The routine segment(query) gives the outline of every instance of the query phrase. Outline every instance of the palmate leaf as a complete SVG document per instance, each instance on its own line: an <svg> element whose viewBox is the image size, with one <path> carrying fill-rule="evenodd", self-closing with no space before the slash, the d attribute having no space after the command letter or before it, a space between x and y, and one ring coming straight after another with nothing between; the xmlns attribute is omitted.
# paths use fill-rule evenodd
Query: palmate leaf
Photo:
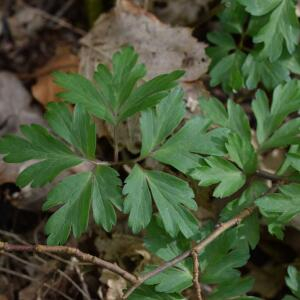
<svg viewBox="0 0 300 300"><path fill-rule="evenodd" d="M266 0L267 7L259 12L267 12L274 8L270 13L270 16L268 21L259 31L253 40L256 43L264 43L264 47L261 54L273 61L278 59L282 55L284 44L291 55L295 50L298 43L299 33L299 23L298 19L296 15L295 2L292 0L284 0L280 1L276 0L271 2ZM265 2L265 0L261 0L258 2Z"/></svg>
<svg viewBox="0 0 300 300"><path fill-rule="evenodd" d="M238 228L234 228L224 233L214 241L205 248L200 254L199 259L202 277L202 282L209 284L218 284L227 283L236 278L240 278L240 273L237 269L241 267L246 264L250 256L249 252L249 248L246 240L245 240L239 235Z"/></svg>
<svg viewBox="0 0 300 300"><path fill-rule="evenodd" d="M211 123L206 119L201 117L197 117L190 120L176 133L171 137L159 148L151 154L153 158L161 162L172 166L182 172L187 173L198 165L202 154L211 154L221 156L225 154L225 142L228 132L226 129L222 128L206 131Z"/></svg>
<svg viewBox="0 0 300 300"><path fill-rule="evenodd" d="M288 125L291 121L281 127L278 133L275 132L283 122L289 114L299 110L300 108L300 83L296 80L292 80L287 83L277 86L273 93L273 99L270 109L269 106L269 102L266 94L260 90L256 93L256 98L252 103L252 108L257 121L257 139L262 148L266 149L274 146L272 145L280 146L280 141L282 134L285 135L290 128L292 131L288 133L289 139L295 139L296 130L298 121L294 121L289 125ZM281 146L286 146L285 139L281 141ZM269 142L268 139L273 133L274 135Z"/></svg>
<svg viewBox="0 0 300 300"><path fill-rule="evenodd" d="M96 149L96 128L94 123L91 119L89 115L82 105L76 105L73 115L70 111L67 105L63 103L54 102L47 105L47 112L45 117L51 128L55 133L77 149L83 155L89 158L94 158Z"/></svg>
<svg viewBox="0 0 300 300"><path fill-rule="evenodd" d="M257 53L253 53L248 55L242 67L242 71L245 77L245 84L248 89L255 89L261 81L265 87L270 90L276 87L277 85L290 79L289 72L284 63L280 61L270 62L269 59L261 59Z"/></svg>
<svg viewBox="0 0 300 300"><path fill-rule="evenodd" d="M207 117L212 120L214 124L227 128L232 132L227 135L226 149L231 160L235 162L245 173L250 174L255 171L257 164L257 156L251 143L251 131L248 118L241 106L236 104L231 99L227 103L227 111L223 105L217 98L200 98L199 102L201 109Z"/></svg>
<svg viewBox="0 0 300 300"><path fill-rule="evenodd" d="M4 154L4 161L11 163L18 163L34 159L40 161L28 167L23 171L22 171L17 180L17 184L21 187L23 187L30 183L32 187L42 186L51 181L61 172L66 169L79 164L84 160L77 156L63 143L49 134L49 132L44 128L38 125L24 125L20 127L24 138L12 135L7 135L0 140L0 153Z"/></svg>
<svg viewBox="0 0 300 300"><path fill-rule="evenodd" d="M246 56L243 52L239 50L233 38L229 33L222 31L218 31L207 34L208 40L217 46L207 47L206 52L207 54L212 60L210 67L210 74L211 78L210 85L215 86L221 84L223 89L227 92L237 91L244 86L244 80L242 72L242 66L246 57Z"/></svg>
<svg viewBox="0 0 300 300"><path fill-rule="evenodd" d="M245 112L240 105L236 104L232 100L228 100L227 105L227 111L222 103L218 99L213 97L207 98L202 97L199 101L200 108L206 116L207 118L212 119L213 123L229 129L233 132L239 135L241 139L245 139L247 142L251 140L251 131L248 118Z"/></svg>
<svg viewBox="0 0 300 300"><path fill-rule="evenodd" d="M164 141L173 131L179 124L183 118L185 113L185 109L183 99L183 91L178 88L172 91L160 104L156 106L156 108L147 110L142 113L141 118L142 143L141 156L145 156L149 154L155 147L164 142Z"/></svg>
<svg viewBox="0 0 300 300"><path fill-rule="evenodd" d="M180 230L187 238L194 234L198 227L197 221L188 209L196 210L197 206L193 198L193 192L186 182L178 178L163 172L157 171L147 171L142 169L136 164L132 171L125 181L123 192L126 196L124 204L124 211L129 214L129 219L128 223L135 234L146 226L150 221L152 214L152 198L155 203L162 218L164 226L171 236L176 236Z"/></svg>
<svg viewBox="0 0 300 300"><path fill-rule="evenodd" d="M211 156L203 160L203 162L196 168L190 174L193 179L200 181L198 185L205 186L209 186L218 183L218 185L215 189L213 193L214 197L226 197L232 194L241 188L244 184L246 180L245 176L235 165L228 161L220 157Z"/></svg>
<svg viewBox="0 0 300 300"><path fill-rule="evenodd" d="M239 2L235 0L223 0L225 7L226 7L219 15L220 22L222 23L222 28L231 33L237 33L241 34L243 31L243 24L244 26L246 19L247 21L247 14L243 6L241 6Z"/></svg>
<svg viewBox="0 0 300 300"><path fill-rule="evenodd" d="M138 112L154 106L167 96L169 90L176 86L176 81L183 75L183 71L175 71L168 74L162 74L144 83L137 87L138 82L145 76L146 70L144 64L137 64L138 56L132 47L125 47L113 55L112 63L114 68L111 72L105 65L99 65L94 75L94 83L88 80L82 76L77 74L68 74L60 72L55 73L55 82L66 90L60 94L61 98L68 102L75 103L81 103L89 112L97 117L115 125Z"/></svg>
<svg viewBox="0 0 300 300"><path fill-rule="evenodd" d="M225 138L228 132L223 129L218 129L207 132L209 122L206 118L197 117L190 120L177 132L171 136L172 132L176 129L183 118L185 111L183 101L183 95L182 90L178 88L173 90L165 99L154 108L142 112L141 117L142 146L141 153L141 158L149 155L160 162L171 165L180 171L186 173L191 169L198 165L200 154L206 154L223 155L225 150Z"/></svg>
<svg viewBox="0 0 300 300"><path fill-rule="evenodd" d="M116 220L116 216L114 208L122 209L120 182L117 172L111 168L106 166L99 166L92 172L84 172L70 176L62 180L48 195L47 201L43 204L43 209L47 210L54 207L61 206L50 218L45 228L45 232L49 235L47 242L51 245L64 244L67 240L71 232L75 237L79 237L86 229L88 224L90 209L92 207L95 222L103 227L106 231L110 231Z"/></svg>
<svg viewBox="0 0 300 300"><path fill-rule="evenodd" d="M48 108L47 117L48 121L54 132L68 143L70 147L53 136L44 128L38 125L26 125L21 127L21 132L25 138L9 135L0 140L0 153L5 154L4 160L8 162L14 162L16 163L31 160L38 160L39 162L33 164L25 169L19 176L16 183L21 187L23 187L30 183L32 187L42 186L53 180L56 176L64 170L79 164L86 159L93 159L95 155L96 143L96 133L95 126L92 122L89 115L81 105L76 106L73 114L73 116L64 103L52 103ZM71 150L71 148L76 149L80 155Z"/></svg>
<svg viewBox="0 0 300 300"><path fill-rule="evenodd" d="M261 197L256 201L256 205L258 206L261 213L266 219L268 223L268 228L270 233L274 234L277 238L282 239L284 226L295 216L300 213L300 201L298 196L300 192L300 184L293 183L288 185L282 186L279 188L279 192Z"/></svg>
<svg viewBox="0 0 300 300"><path fill-rule="evenodd" d="M210 73L211 79L210 83L212 87L222 84L222 88L226 91L231 91L235 92L244 86L244 78L242 72L242 66L245 60L246 55L242 51L236 50L235 52L224 57L211 69Z"/></svg>

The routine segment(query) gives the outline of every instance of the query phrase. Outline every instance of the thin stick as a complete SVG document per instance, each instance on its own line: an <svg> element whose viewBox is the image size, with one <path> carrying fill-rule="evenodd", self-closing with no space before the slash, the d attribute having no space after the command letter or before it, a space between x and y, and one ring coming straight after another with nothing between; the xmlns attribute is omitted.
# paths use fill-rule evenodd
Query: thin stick
<svg viewBox="0 0 300 300"><path fill-rule="evenodd" d="M244 210L238 215L232 219L220 225L206 238L201 241L195 246L190 250L188 250L176 257L171 260L164 263L155 269L141 276L137 282L129 289L123 297L123 299L127 299L133 292L147 280L151 278L169 268L174 266L183 260L192 255L192 252L195 251L198 253L217 238L224 232L230 228L235 226L241 223L243 219L244 219L251 215L255 209L255 207L251 207Z"/></svg>
<svg viewBox="0 0 300 300"><path fill-rule="evenodd" d="M105 268L121 276L125 279L134 284L138 282L138 278L120 267L116 264L114 264L99 258L83 252L76 248L64 246L57 246L35 245L19 245L6 243L0 241L0 250L11 252L26 252L49 253L59 253L72 255L76 257L80 260L86 262L92 263L92 264L100 267Z"/></svg>
<svg viewBox="0 0 300 300"><path fill-rule="evenodd" d="M77 260L75 257L74 260L76 260L74 264L74 268L80 280L83 290L84 290L88 300L91 300L91 297L89 293L88 287L86 283L84 278L84 274L81 271L79 266L78 265Z"/></svg>
<svg viewBox="0 0 300 300"><path fill-rule="evenodd" d="M192 251L193 263L193 283L196 291L197 299L199 300L203 300L202 296L201 287L199 280L199 266L198 255L197 251Z"/></svg>

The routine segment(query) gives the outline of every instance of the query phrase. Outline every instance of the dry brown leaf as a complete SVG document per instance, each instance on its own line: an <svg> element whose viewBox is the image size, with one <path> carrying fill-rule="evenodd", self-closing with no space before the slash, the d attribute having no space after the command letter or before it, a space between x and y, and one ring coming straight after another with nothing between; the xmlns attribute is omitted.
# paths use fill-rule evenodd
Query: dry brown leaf
<svg viewBox="0 0 300 300"><path fill-rule="evenodd" d="M54 57L48 61L46 65L40 68L35 72L37 79L37 83L32 86L32 93L35 98L44 106L51 101L55 101L59 100L55 95L63 90L55 84L54 85L52 74L55 71L74 72L78 72L79 59L76 55L72 54L70 47L65 45L59 45L56 50L56 53Z"/></svg>
<svg viewBox="0 0 300 300"><path fill-rule="evenodd" d="M123 294L123 290L125 290L127 286L127 283L125 279L124 279L120 276L108 270L104 269L100 278L100 282L105 284L108 288L107 290L105 299L107 300L111 300L122 299ZM98 291L99 296L102 300L103 296L102 287L100 287Z"/></svg>
<svg viewBox="0 0 300 300"><path fill-rule="evenodd" d="M81 41L83 45L80 56L80 60L81 72L91 79L95 66L100 62L109 64L111 60L111 54L116 51L121 47L127 44L133 45L140 56L140 60L147 65L148 72L146 78L149 79L159 74L169 72L178 69L182 69L186 71L183 81L194 81L207 72L208 65L209 61L205 51L206 44L198 41L193 37L189 28L183 27L172 27L159 21L155 16L149 13L127 0L121 0L116 8L108 13L101 15L90 32Z"/></svg>

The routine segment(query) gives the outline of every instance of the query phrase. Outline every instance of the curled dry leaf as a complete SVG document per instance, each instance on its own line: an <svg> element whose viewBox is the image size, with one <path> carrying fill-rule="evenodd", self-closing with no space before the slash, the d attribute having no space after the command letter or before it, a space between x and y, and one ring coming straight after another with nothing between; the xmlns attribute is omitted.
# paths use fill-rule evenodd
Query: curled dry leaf
<svg viewBox="0 0 300 300"><path fill-rule="evenodd" d="M125 279L118 275L108 270L104 269L100 278L101 283L106 285L107 287L107 291L104 299L109 300L121 299L123 295L123 290L125 290L127 286L127 283ZM103 300L103 290L101 285L98 291L99 298Z"/></svg>
<svg viewBox="0 0 300 300"><path fill-rule="evenodd" d="M196 109L195 99L203 93L202 86L195 84L201 76L207 72L209 60L205 53L206 44L199 42L193 37L189 28L183 27L172 27L159 21L154 15L146 11L140 7L127 0L118 1L116 8L105 14L101 15L90 32L81 40L82 46L80 57L80 70L86 77L91 78L95 68L98 63L111 64L111 54L124 45L131 44L140 55L140 61L146 64L148 71L145 79L150 79L159 74L169 72L176 69L184 69L186 72L181 82L186 83L185 89L191 90L193 85L193 91L190 97L188 93L188 106L192 111ZM137 125L138 117L130 118L127 124L122 124L118 130L123 133L119 136L120 148L123 144L131 153L136 153L140 142L140 136ZM100 124L100 136L107 134L111 137L113 136L113 130L109 126L105 131L102 124Z"/></svg>

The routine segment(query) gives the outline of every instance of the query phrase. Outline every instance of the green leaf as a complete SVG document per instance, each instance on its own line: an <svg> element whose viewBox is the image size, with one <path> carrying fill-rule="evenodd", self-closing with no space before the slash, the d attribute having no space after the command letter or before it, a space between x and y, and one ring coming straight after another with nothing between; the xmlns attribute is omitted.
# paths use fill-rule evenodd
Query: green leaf
<svg viewBox="0 0 300 300"><path fill-rule="evenodd" d="M295 146L298 148L294 150L297 152L295 152L293 151L294 149L290 149L293 150L288 152L290 153L287 153L287 158L286 162L289 166L290 165L299 172L300 172L300 155L298 147L297 146L299 145L293 145L295 148Z"/></svg>
<svg viewBox="0 0 300 300"><path fill-rule="evenodd" d="M238 278L234 280L222 284L216 288L210 296L209 294L208 300L217 300L221 299L228 300L235 299L239 300L246 299L259 299L255 297L246 297L242 296L244 295L252 289L254 283L254 279L250 277L245 277L243 278Z"/></svg>
<svg viewBox="0 0 300 300"><path fill-rule="evenodd" d="M97 224L102 226L106 231L110 231L117 220L115 211L113 207L117 207L120 210L122 210L122 204L121 181L118 176L120 175L113 169L107 166L98 166L94 172L92 180L92 207L94 219Z"/></svg>
<svg viewBox="0 0 300 300"><path fill-rule="evenodd" d="M261 145L261 151L265 151L271 148L285 147L291 144L300 144L299 130L300 128L300 118L298 118L290 121L281 126L272 136L263 143Z"/></svg>
<svg viewBox="0 0 300 300"><path fill-rule="evenodd" d="M300 298L300 274L298 270L293 266L290 265L288 268L287 273L288 271L288 275L285 279L287 285L296 297Z"/></svg>
<svg viewBox="0 0 300 300"><path fill-rule="evenodd" d="M245 139L241 138L238 134L234 133L232 133L228 135L228 139L226 145L227 150L231 160L233 160L239 167L241 169L247 174L251 174L255 172L257 167L257 156L255 151L253 147L250 142Z"/></svg>
<svg viewBox="0 0 300 300"><path fill-rule="evenodd" d="M255 16L260 16L268 13L278 6L280 4L281 0L257 0L253 1L243 0L238 0L239 3L245 6L246 6L246 11Z"/></svg>
<svg viewBox="0 0 300 300"><path fill-rule="evenodd" d="M190 242L181 235L179 235L175 238L173 238L164 230L161 218L157 217L151 220L151 222L147 228L147 233L145 239L145 247L152 253L163 259L165 261L170 260L179 255L190 248ZM176 266L164 271L150 279L146 281L146 284L152 285L156 285L155 290L159 292L164 292L169 293L176 292L180 292L192 285L192 280L193 276L191 259L190 259L179 262ZM152 266L146 269L149 271L156 266Z"/></svg>
<svg viewBox="0 0 300 300"><path fill-rule="evenodd" d="M153 287L143 285L133 292L134 293L129 296L128 300L142 300L140 299L147 300L185 300L185 298L180 295L176 294L159 293L156 291L155 291Z"/></svg>
<svg viewBox="0 0 300 300"><path fill-rule="evenodd" d="M222 25L222 28L231 33L236 33L241 34L243 31L243 26L245 22L247 19L247 14L244 9L244 7L239 4L238 1L234 0L226 0L225 5L226 9L225 9L219 14L219 18Z"/></svg>
<svg viewBox="0 0 300 300"><path fill-rule="evenodd" d="M177 80L183 75L183 71L175 71L168 74L162 74L144 83L137 87L138 82L145 76L146 70L144 64L137 64L138 56L132 47L124 47L118 52L114 54L112 61L113 69L111 72L105 65L99 65L94 74L94 83L77 74L69 74L58 72L54 73L55 82L67 91L60 93L60 97L66 101L77 104L82 104L87 111L97 117L115 125L138 112L154 106L167 96L169 91L177 85Z"/></svg>
<svg viewBox="0 0 300 300"><path fill-rule="evenodd" d="M270 90L274 88L279 84L290 79L289 71L282 62L279 61L271 62L267 59L261 59L255 54L249 54L246 59L243 65L242 70L246 80L245 82L247 89L255 89L261 81L267 89Z"/></svg>
<svg viewBox="0 0 300 300"><path fill-rule="evenodd" d="M169 268L166 270L146 281L145 284L152 285L156 285L154 289L158 292L171 293L178 293L192 286L193 282L192 281L193 277L192 268L192 262L193 261L189 260L184 263L182 263L177 266L173 268ZM152 270L150 267L148 271Z"/></svg>
<svg viewBox="0 0 300 300"><path fill-rule="evenodd" d="M170 236L166 231L162 222L162 218L156 215L152 219L150 223L147 227L146 235L144 239L144 244L147 249L152 253L157 256L166 261L170 260L179 255L190 248L190 241L186 239L183 235L179 234L176 238ZM201 232L202 228L199 229Z"/></svg>
<svg viewBox="0 0 300 300"><path fill-rule="evenodd" d="M230 201L222 211L220 220L223 222L227 221L233 218L237 215L243 210L252 206L253 206L255 200L257 200L261 195L267 191L267 188L264 182L260 181L254 181L243 193L241 197L237 199ZM251 248L254 249L259 241L260 235L259 220L256 212L249 217L244 220L238 227L238 233L240 237L244 237L248 242Z"/></svg>
<svg viewBox="0 0 300 300"><path fill-rule="evenodd" d="M107 106L102 94L99 93L93 83L84 77L78 74L72 73L66 73L58 71L53 74L54 82L65 90L57 95L62 99L67 102L77 104L81 104L93 115L110 123L114 124L115 120L111 110Z"/></svg>
<svg viewBox="0 0 300 300"><path fill-rule="evenodd" d="M245 265L249 258L249 248L246 241L239 236L237 228L234 228L224 233L206 247L201 253L199 259L201 270L201 282L208 284L217 284L228 283L233 280L239 278L240 272L236 269Z"/></svg>
<svg viewBox="0 0 300 300"><path fill-rule="evenodd" d="M262 144L283 122L289 114L299 110L300 108L300 82L297 80L292 80L284 84L282 84L276 87L273 93L273 99L271 107L269 110L268 99L265 93L261 91L257 92L256 98L252 103L252 108L254 112L255 116L257 120L257 135L259 143Z"/></svg>
<svg viewBox="0 0 300 300"><path fill-rule="evenodd" d="M296 17L295 2L292 0L281 0L283 1L275 0L272 5L276 6L274 10L271 12L269 20L267 24L261 28L253 40L256 43L264 43L264 47L261 54L267 57L272 61L276 60L281 56L283 49L284 44L291 55L295 50L298 43L299 33L299 24L297 16ZM269 0L268 2L270 5L271 3ZM263 3L263 0L259 1ZM278 3L277 7L275 3Z"/></svg>
<svg viewBox="0 0 300 300"><path fill-rule="evenodd" d="M207 98L202 97L199 102L201 110L203 110L204 114L216 124L229 129L239 135L241 139L245 139L250 142L251 138L251 131L248 118L245 112L240 105L236 104L232 100L228 100L227 105L227 111L222 103L218 99L214 98L210 98L206 99Z"/></svg>
<svg viewBox="0 0 300 300"><path fill-rule="evenodd" d="M222 84L222 88L226 91L229 92L233 91L234 93L244 86L244 81L242 71L241 69L245 59L245 54L238 50L230 55L225 56L212 68L210 73L211 79L210 83L212 87Z"/></svg>
<svg viewBox="0 0 300 300"><path fill-rule="evenodd" d="M125 185L123 189L123 192L126 196L124 203L124 212L129 213L128 226L132 229L133 233L137 233L148 225L151 219L152 215L152 200L151 195L144 171L137 165L132 169L130 174L125 181Z"/></svg>
<svg viewBox="0 0 300 300"><path fill-rule="evenodd" d="M70 144L74 146L82 155L88 158L94 158L96 149L96 130L95 125L88 113L84 108L82 104L76 105L75 109L72 115L68 108L67 104L54 102L47 105L47 109L46 118L51 128L57 135L61 137Z"/></svg>
<svg viewBox="0 0 300 300"><path fill-rule="evenodd" d="M288 185L282 186L279 189L280 192L264 196L256 201L257 206L258 206L261 213L267 220L270 233L275 234L277 238L282 239L283 237L283 229L286 224L295 216L300 212L300 201L298 196L300 192L300 184L293 183Z"/></svg>
<svg viewBox="0 0 300 300"><path fill-rule="evenodd" d="M257 124L256 133L259 144L262 144L269 134L269 130L267 126L265 121L270 118L269 106L269 102L267 96L265 92L259 89L256 93L256 98L252 102L252 109L256 118Z"/></svg>
<svg viewBox="0 0 300 300"><path fill-rule="evenodd" d="M206 52L208 56L212 59L210 66L210 69L214 67L221 59L228 55L228 52L236 48L236 45L232 35L231 35L225 31L214 31L216 32L211 32L207 34L207 39L212 43L216 45L211 47L206 48Z"/></svg>
<svg viewBox="0 0 300 300"><path fill-rule="evenodd" d="M157 150L152 154L153 158L163 163L168 164L174 167L180 171L184 173L188 172L191 169L198 165L199 160L199 156L195 150L196 146L195 142L199 141L200 144L201 137L206 129L208 128L209 122L203 118L198 117L190 120L175 134L170 138ZM211 151L216 150L212 146Z"/></svg>
<svg viewBox="0 0 300 300"><path fill-rule="evenodd" d="M248 118L245 112L240 105L236 104L232 100L228 100L227 106L228 114L228 119L229 125L228 123L228 128L237 133L242 139L247 139L249 142L251 139L251 131Z"/></svg>
<svg viewBox="0 0 300 300"><path fill-rule="evenodd" d="M209 186L213 184L218 184L214 191L213 196L221 198L226 197L232 194L238 190L245 184L246 178L244 174L236 167L230 162L224 159L219 157L214 157L212 156L204 160L204 162L198 167L194 169L191 173L192 178L200 181L199 185L204 186Z"/></svg>
<svg viewBox="0 0 300 300"><path fill-rule="evenodd" d="M193 192L186 182L169 174L158 171L150 171L142 170L137 164L127 179L123 192L126 196L124 206L124 211L129 214L129 225L135 233L145 227L150 222L152 211L151 197L154 201L162 218L163 223L167 231L171 236L176 236L180 230L184 236L189 237L193 235L198 228L197 221L188 209L196 210L197 206L193 198Z"/></svg>
<svg viewBox="0 0 300 300"><path fill-rule="evenodd" d="M39 125L24 125L20 127L24 138L12 135L7 135L0 140L0 153L4 154L4 161L12 163L18 163L29 160L35 159L41 161L31 165L21 172L17 180L17 184L21 187L23 187L30 183L32 187L42 186L51 181L60 173L64 170L79 164L82 162L82 159L76 156L67 146L57 139L50 135L48 131Z"/></svg>
<svg viewBox="0 0 300 300"><path fill-rule="evenodd" d="M289 70L293 73L297 74L298 76L300 73L300 47L298 46L296 50L291 54L286 51L285 55L284 53L280 60L287 68Z"/></svg>
<svg viewBox="0 0 300 300"><path fill-rule="evenodd" d="M71 144L72 126L72 114L69 108L65 103L59 102L50 102L47 106L47 111L45 115L45 118L53 131L56 134L62 138L66 141Z"/></svg>
<svg viewBox="0 0 300 300"><path fill-rule="evenodd" d="M46 242L50 245L64 244L66 242L71 231L75 237L79 237L86 229L88 224L91 192L91 172L83 172L78 174L67 177L56 186L48 195L47 201L43 204L43 209L46 210L57 206L61 206L49 219L44 230L49 236Z"/></svg>
<svg viewBox="0 0 300 300"><path fill-rule="evenodd" d="M202 111L203 111L207 118L209 118L213 123L224 127L228 127L228 114L223 104L217 98L213 97L208 98L202 97L199 100L199 104Z"/></svg>
<svg viewBox="0 0 300 300"><path fill-rule="evenodd" d="M261 181L256 180L244 191L240 198L238 198L229 202L222 211L221 214L221 220L222 222L227 221L233 218L240 213L245 209L248 207L251 207L254 203L260 196L267 191L267 187L265 183Z"/></svg>
<svg viewBox="0 0 300 300"><path fill-rule="evenodd" d="M185 108L183 100L183 91L179 88L172 91L168 96L158 104L155 108L146 110L147 111L142 112L141 117L142 145L141 156L147 156L155 147L164 142L164 141L174 130L179 124L183 118L185 113Z"/></svg>
<svg viewBox="0 0 300 300"><path fill-rule="evenodd" d="M281 300L298 300L300 299L290 295L285 295L287 296L283 296L285 297Z"/></svg>
<svg viewBox="0 0 300 300"><path fill-rule="evenodd" d="M92 207L93 214L95 222L103 227L106 231L110 231L116 222L116 216L114 206L121 210L122 206L121 182L116 171L108 166L99 166L92 172L84 172L70 176L62 180L48 195L47 200L43 206L44 211L60 205L60 208L50 217L45 229L46 232L49 236L47 242L52 245L65 244L72 230L74 237L79 237L86 229L88 224L90 207Z"/></svg>
<svg viewBox="0 0 300 300"><path fill-rule="evenodd" d="M130 97L127 100L121 107L119 112L120 116L117 122L120 122L124 120L137 112L144 110L157 104L168 95L168 92L172 89L177 86L177 80L184 75L184 71L174 71L168 74L157 75L158 76L146 82L131 93Z"/></svg>

